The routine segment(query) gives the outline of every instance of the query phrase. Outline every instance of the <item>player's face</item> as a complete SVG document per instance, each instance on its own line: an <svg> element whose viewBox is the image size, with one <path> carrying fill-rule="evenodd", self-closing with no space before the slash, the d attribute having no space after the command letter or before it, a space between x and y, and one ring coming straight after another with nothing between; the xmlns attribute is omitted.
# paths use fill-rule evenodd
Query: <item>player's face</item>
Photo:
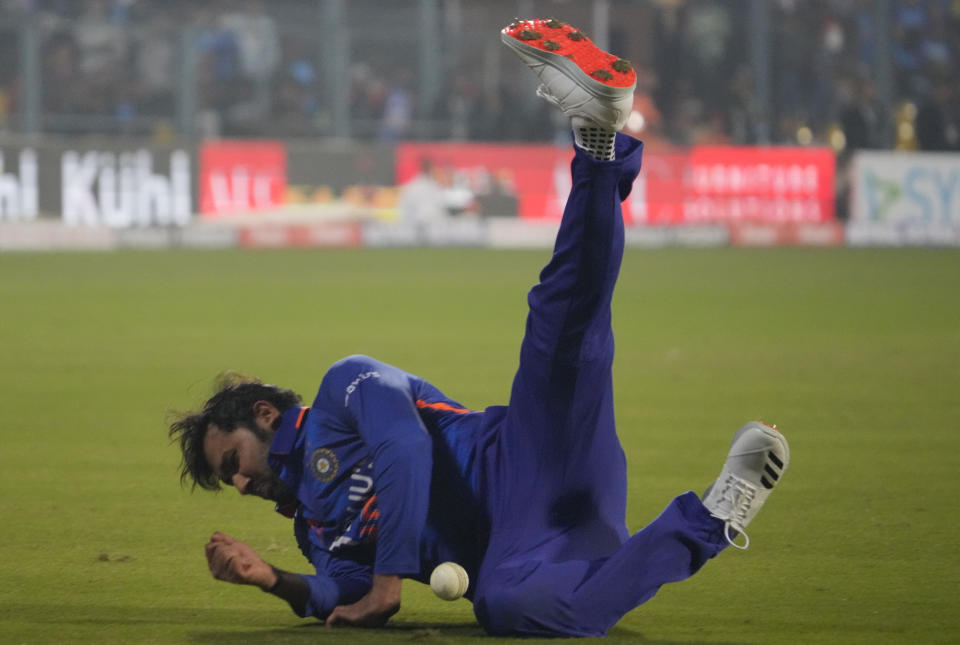
<svg viewBox="0 0 960 645"><path fill-rule="evenodd" d="M222 483L233 486L243 495L253 495L277 502L286 503L292 496L288 488L271 469L267 461L269 442L246 427L239 427L231 432L225 432L212 423L204 438L204 451L207 461Z"/></svg>

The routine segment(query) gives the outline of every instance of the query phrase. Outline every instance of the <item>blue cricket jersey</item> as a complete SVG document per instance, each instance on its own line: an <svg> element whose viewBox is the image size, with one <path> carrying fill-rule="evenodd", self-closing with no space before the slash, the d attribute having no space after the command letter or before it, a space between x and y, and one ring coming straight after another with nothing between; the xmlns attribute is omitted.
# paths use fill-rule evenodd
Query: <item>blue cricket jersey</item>
<svg viewBox="0 0 960 645"><path fill-rule="evenodd" d="M373 574L394 574L427 582L435 565L452 560L464 566L471 578L470 596L489 533L489 515L479 498L479 469L471 468L483 443L487 422L499 415L470 411L422 379L365 356L351 356L336 363L326 372L312 406L287 409L270 445L269 464L296 494L300 505L295 509L278 509L285 514L293 513L295 534L301 550L316 568L316 575L303 575L311 591L305 614L323 618L338 605L355 602L369 591Z"/></svg>

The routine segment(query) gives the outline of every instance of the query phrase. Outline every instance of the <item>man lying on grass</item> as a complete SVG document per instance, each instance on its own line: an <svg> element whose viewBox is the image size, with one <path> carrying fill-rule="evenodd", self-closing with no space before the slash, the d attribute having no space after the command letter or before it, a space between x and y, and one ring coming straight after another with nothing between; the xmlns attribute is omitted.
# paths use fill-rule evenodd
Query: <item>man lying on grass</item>
<svg viewBox="0 0 960 645"><path fill-rule="evenodd" d="M541 78L540 94L571 118L575 141L571 188L552 257L529 295L529 315L509 404L476 411L465 408L425 380L366 356L351 356L330 367L309 407L289 390L256 382L226 384L198 412L181 417L170 427L183 452L183 477L208 490L225 484L275 502L278 511L293 518L296 541L317 572L299 575L273 568L244 543L216 532L205 547L210 569L217 579L258 587L287 601L298 615L322 618L330 625L380 626L400 609L402 578L427 582L434 568L445 562L457 562L470 576L465 596L473 602L476 619L491 635L594 636L605 634L624 614L652 597L664 583L687 579L743 532L789 464L788 444L779 431L757 422L738 429L722 473L701 499L691 491L678 496L645 528L631 536L626 529L626 460L615 429L613 410L611 300L624 246L621 206L640 168L643 143L618 133L631 109L635 75L628 63L599 50L576 29L556 21L520 21L503 30L501 37Z"/></svg>

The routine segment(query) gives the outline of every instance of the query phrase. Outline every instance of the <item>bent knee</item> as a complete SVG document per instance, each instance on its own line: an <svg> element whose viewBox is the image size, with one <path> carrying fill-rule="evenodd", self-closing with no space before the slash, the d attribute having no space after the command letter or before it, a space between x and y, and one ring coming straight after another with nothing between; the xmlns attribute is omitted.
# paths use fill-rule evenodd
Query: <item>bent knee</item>
<svg viewBox="0 0 960 645"><path fill-rule="evenodd" d="M522 593L515 587L505 587L495 589L474 598L474 611L478 621L485 630L492 635L499 636L518 635L524 633L529 612L526 594Z"/></svg>
<svg viewBox="0 0 960 645"><path fill-rule="evenodd" d="M601 636L605 633L589 626L589 621L577 617L567 601L561 596L546 589L537 589L536 585L522 584L518 586L508 586L491 589L477 595L474 599L474 611L479 624L492 636L552 637L563 636Z"/></svg>

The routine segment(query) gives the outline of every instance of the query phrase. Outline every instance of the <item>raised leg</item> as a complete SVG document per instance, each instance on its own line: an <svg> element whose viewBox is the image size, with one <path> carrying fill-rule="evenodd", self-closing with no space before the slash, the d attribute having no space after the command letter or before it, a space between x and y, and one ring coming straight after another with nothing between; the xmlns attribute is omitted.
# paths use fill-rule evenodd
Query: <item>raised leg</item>
<svg viewBox="0 0 960 645"><path fill-rule="evenodd" d="M573 183L552 257L529 296L530 309L510 401L494 451L489 460L494 534L488 556L506 557L551 539L555 558L609 555L627 536L624 520L626 500L626 462L615 429L611 370L614 348L611 320L611 300L623 252L623 224L619 201L627 195L639 170L643 144L627 136L617 138L618 159L601 163L578 150L572 165Z"/></svg>
<svg viewBox="0 0 960 645"><path fill-rule="evenodd" d="M614 347L610 305L622 258L624 238L621 201L627 196L640 169L643 143L616 133L626 121L632 103L636 76L629 63L598 49L576 27L554 20L521 20L501 31L502 40L542 81L538 93L572 119L576 154L572 164L572 187L557 236L553 256L529 295L529 313L509 405L491 456L492 528L509 536L490 543L504 550L495 554L506 557L533 544L550 542L554 558L608 554L628 537L624 523L626 488L625 458L615 430L611 371Z"/></svg>

